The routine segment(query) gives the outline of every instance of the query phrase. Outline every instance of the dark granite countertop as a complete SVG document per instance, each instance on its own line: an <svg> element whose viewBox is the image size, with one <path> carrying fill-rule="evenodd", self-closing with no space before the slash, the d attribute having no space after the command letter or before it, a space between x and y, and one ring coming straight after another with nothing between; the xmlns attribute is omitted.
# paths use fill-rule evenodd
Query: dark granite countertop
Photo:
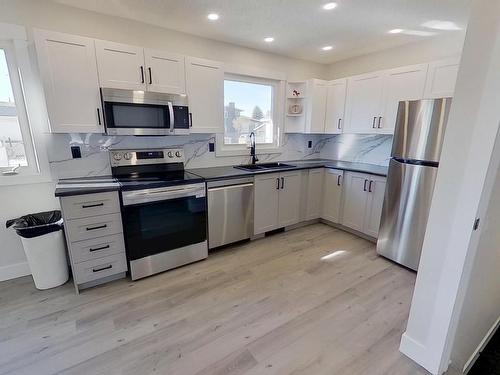
<svg viewBox="0 0 500 375"><path fill-rule="evenodd" d="M383 176L387 175L388 167L370 164L324 159L312 159L310 160L286 161L283 163L293 165L289 168L272 169L256 171L247 171L235 168L232 166L225 166L189 169L185 170L209 181L252 176L257 174L274 173L285 171L319 168L330 168L356 172L366 173ZM120 184L116 179L111 176L103 176L101 177L89 177L65 179L59 180L56 186L55 196L59 197L66 196L97 193L120 190Z"/></svg>
<svg viewBox="0 0 500 375"><path fill-rule="evenodd" d="M59 180L56 185L55 196L57 197L87 194L115 191L120 190L120 185L116 179L111 176L100 176L98 177L88 177L64 179Z"/></svg>
<svg viewBox="0 0 500 375"><path fill-rule="evenodd" d="M284 163L292 165L294 167L286 168L261 170L257 171L247 171L235 168L231 166L210 167L204 168L188 169L187 171L198 175L208 181L250 176L258 174L273 173L284 171L317 168L322 168L324 167L356 172L366 173L383 176L387 175L388 167L364 163L349 162L325 159L312 159L310 160L288 161L284 161Z"/></svg>

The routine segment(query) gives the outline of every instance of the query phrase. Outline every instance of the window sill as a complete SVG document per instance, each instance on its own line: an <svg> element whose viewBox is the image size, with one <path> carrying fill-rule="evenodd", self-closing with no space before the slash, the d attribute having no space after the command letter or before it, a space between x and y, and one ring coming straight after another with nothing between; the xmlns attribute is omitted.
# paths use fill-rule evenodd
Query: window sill
<svg viewBox="0 0 500 375"><path fill-rule="evenodd" d="M23 174L21 173L17 175L13 175L5 176L0 173L0 186L10 186L17 185L32 184L45 183L52 182L50 175L44 174Z"/></svg>

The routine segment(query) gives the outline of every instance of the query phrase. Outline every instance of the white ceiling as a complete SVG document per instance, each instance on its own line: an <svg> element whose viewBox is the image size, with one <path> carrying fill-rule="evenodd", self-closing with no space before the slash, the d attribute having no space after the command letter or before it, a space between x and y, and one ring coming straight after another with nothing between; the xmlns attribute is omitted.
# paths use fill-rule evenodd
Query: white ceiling
<svg viewBox="0 0 500 375"><path fill-rule="evenodd" d="M348 58L434 37L398 34L388 34L387 31L398 28L408 30L435 32L435 36L464 32L464 31L431 30L420 25L431 20L452 21L465 30L470 0L336 0L338 7L326 12L321 6L330 0L104 0L53 0L60 3L106 14L135 20L208 38L297 58L323 63L329 63ZM208 21L206 15L212 11L220 15L219 21ZM267 35L276 38L273 43L267 44L263 40ZM322 51L321 46L334 45L332 51Z"/></svg>

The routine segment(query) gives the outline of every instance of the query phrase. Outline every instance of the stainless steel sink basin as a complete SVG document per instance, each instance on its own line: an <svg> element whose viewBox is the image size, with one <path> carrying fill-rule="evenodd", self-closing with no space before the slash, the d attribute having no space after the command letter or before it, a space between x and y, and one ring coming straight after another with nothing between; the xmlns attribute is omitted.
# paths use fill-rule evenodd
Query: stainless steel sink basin
<svg viewBox="0 0 500 375"><path fill-rule="evenodd" d="M252 164L235 166L234 168L249 171L259 171L272 169L289 168L294 167L294 165L287 164L278 162L269 162L271 163Z"/></svg>

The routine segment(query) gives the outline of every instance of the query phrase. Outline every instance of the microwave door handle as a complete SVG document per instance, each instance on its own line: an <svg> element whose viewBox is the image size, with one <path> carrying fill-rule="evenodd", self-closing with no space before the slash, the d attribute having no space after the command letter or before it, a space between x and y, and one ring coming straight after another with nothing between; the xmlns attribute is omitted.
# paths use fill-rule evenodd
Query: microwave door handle
<svg viewBox="0 0 500 375"><path fill-rule="evenodd" d="M173 106L172 102L168 102L168 106L170 119L170 133L174 133L174 128L175 120Z"/></svg>

